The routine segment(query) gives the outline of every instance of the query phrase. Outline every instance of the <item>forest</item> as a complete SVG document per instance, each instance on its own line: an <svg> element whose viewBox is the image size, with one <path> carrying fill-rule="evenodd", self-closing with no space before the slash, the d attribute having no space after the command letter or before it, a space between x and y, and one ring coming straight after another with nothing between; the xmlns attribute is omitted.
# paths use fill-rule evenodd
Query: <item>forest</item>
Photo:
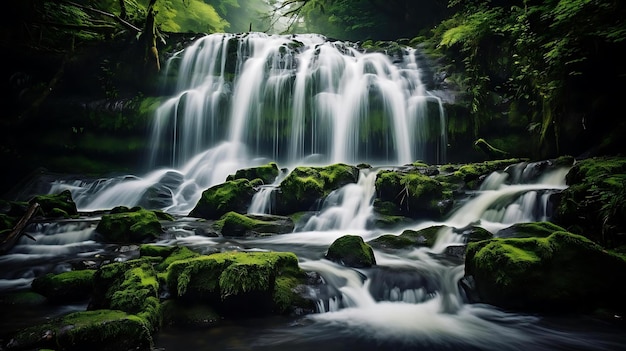
<svg viewBox="0 0 626 351"><path fill-rule="evenodd" d="M0 122L0 310L0 350L320 350L455 350L516 351L521 349L605 351L625 346L623 282L626 277L626 164L623 139L626 129L620 102L626 85L626 1L617 0L15 0L3 4L0 41L5 57L0 69L2 102Z"/></svg>

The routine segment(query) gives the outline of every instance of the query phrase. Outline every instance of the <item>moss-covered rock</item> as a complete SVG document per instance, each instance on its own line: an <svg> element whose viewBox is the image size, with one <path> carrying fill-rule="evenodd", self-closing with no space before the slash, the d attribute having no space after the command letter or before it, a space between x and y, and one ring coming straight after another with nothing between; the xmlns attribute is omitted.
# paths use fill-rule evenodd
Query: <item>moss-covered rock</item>
<svg viewBox="0 0 626 351"><path fill-rule="evenodd" d="M381 249L403 249L421 247L432 247L436 240L439 232L441 228L446 227L441 225L424 228L416 231L409 229L403 231L400 235L386 234L367 242L373 247Z"/></svg>
<svg viewBox="0 0 626 351"><path fill-rule="evenodd" d="M378 173L375 184L376 188L377 200L381 203L386 203L388 208L392 203L395 207L396 211L387 209L387 213L394 214L398 213L413 218L441 218L451 209L452 192L445 188L442 183L437 180L418 171L409 172L392 170L383 170ZM375 208L380 209L380 204Z"/></svg>
<svg viewBox="0 0 626 351"><path fill-rule="evenodd" d="M365 243L361 236L353 235L344 235L344 236L337 238L329 247L324 257L327 259L345 266L360 268L365 268L370 267L376 264L374 253L372 248L369 244Z"/></svg>
<svg viewBox="0 0 626 351"><path fill-rule="evenodd" d="M256 187L262 184L262 181L258 179L251 181L247 179L238 179L227 181L224 183L216 185L202 192L201 198L189 214L190 217L210 219L218 219L225 214L229 212L246 213L249 206L254 195L257 191Z"/></svg>
<svg viewBox="0 0 626 351"><path fill-rule="evenodd" d="M515 158L511 158L509 159L501 159L495 160L461 165L458 168L449 166L446 168L449 172L437 176L434 178L443 183L456 184L460 184L463 188L470 189L477 189L480 185L482 178L487 175L496 171L503 170L507 167L525 161L525 159Z"/></svg>
<svg viewBox="0 0 626 351"><path fill-rule="evenodd" d="M215 224L221 229L222 235L228 237L254 236L262 234L280 234L291 233L295 226L292 219L288 217L278 216L273 216L245 215L234 212L230 212L221 217Z"/></svg>
<svg viewBox="0 0 626 351"><path fill-rule="evenodd" d="M285 215L297 212L311 210L316 203L320 203L330 192L350 183L357 183L360 170L354 166L339 163L323 167L296 167L281 183L276 194L276 213Z"/></svg>
<svg viewBox="0 0 626 351"><path fill-rule="evenodd" d="M257 179L261 179L263 184L269 184L273 183L277 176L279 175L280 171L276 163L275 162L271 162L267 164L262 166L261 166L237 170L234 175L229 175L226 180L229 181L241 179L246 179L251 181Z"/></svg>
<svg viewBox="0 0 626 351"><path fill-rule="evenodd" d="M311 308L311 301L304 301L295 291L295 287L304 282L306 275L298 266L298 259L293 253L283 252L226 252L201 256L173 262L167 269L167 285L171 295L183 301L192 301L209 303L221 314L227 316L243 316L262 315L272 313L286 313L305 306L293 304L304 304L307 308Z"/></svg>
<svg viewBox="0 0 626 351"><path fill-rule="evenodd" d="M502 229L497 232L497 236L501 238L511 238L546 237L557 231L566 231L565 229L551 222L544 221L544 222L517 223L510 226Z"/></svg>
<svg viewBox="0 0 626 351"><path fill-rule="evenodd" d="M48 348L48 349L77 351L82 350L114 351L121 350L129 350L148 351L152 349L154 345L151 333L142 318L121 311L111 310L74 312L48 322L19 330L12 337L7 347L12 350L24 350Z"/></svg>
<svg viewBox="0 0 626 351"><path fill-rule="evenodd" d="M583 235L607 247L613 248L626 244L626 191L626 157L598 157L581 160L575 163L566 176L567 189L563 190L560 195L555 197L557 204L552 220L572 232Z"/></svg>
<svg viewBox="0 0 626 351"><path fill-rule="evenodd" d="M138 207L130 209L121 206L112 209L110 213L103 215L95 230L102 236L102 240L106 242L121 243L143 243L156 240L164 232L158 216L155 212Z"/></svg>
<svg viewBox="0 0 626 351"><path fill-rule="evenodd" d="M164 246L152 244L145 244L140 247L140 257L158 257L163 259L154 266L157 272L164 272L171 263L177 261L200 256L200 254L184 246Z"/></svg>
<svg viewBox="0 0 626 351"><path fill-rule="evenodd" d="M161 327L162 319L162 314L159 296L159 284L157 274L150 260L146 258L141 258L124 262L118 262L104 265L97 270L94 276L94 293L88 309L112 309L124 311L138 316L145 320L147 326L153 331Z"/></svg>
<svg viewBox="0 0 626 351"><path fill-rule="evenodd" d="M69 190L65 190L57 194L41 195L33 197L29 202L29 204L38 203L42 212L45 217L58 217L67 218L79 215L78 214L77 207Z"/></svg>
<svg viewBox="0 0 626 351"><path fill-rule="evenodd" d="M89 298L93 290L93 279L95 270L85 269L65 272L56 274L51 273L35 278L32 282L31 286L32 290L46 297L49 301L57 303L64 303L81 300Z"/></svg>
<svg viewBox="0 0 626 351"><path fill-rule="evenodd" d="M481 241L468 244L465 269L466 277L473 277L476 292L481 302L492 304L505 308L527 311L571 312L580 311L586 312L601 308L624 311L625 306L620 287L626 277L626 261L624 257L607 251L602 247L579 235L561 231L556 231L546 237L536 238L499 238Z"/></svg>

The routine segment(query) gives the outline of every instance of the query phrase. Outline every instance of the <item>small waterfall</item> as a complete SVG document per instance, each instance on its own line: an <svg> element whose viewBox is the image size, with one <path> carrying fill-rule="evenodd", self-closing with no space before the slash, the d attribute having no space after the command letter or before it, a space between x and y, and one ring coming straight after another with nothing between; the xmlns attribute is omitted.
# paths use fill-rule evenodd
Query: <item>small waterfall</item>
<svg viewBox="0 0 626 351"><path fill-rule="evenodd" d="M331 193L324 201L320 213L310 218L303 227L297 229L304 231L319 231L349 229L356 230L362 230L367 229L368 220L372 218L375 189L376 172L371 170L366 169L360 171L358 182L355 184L349 184Z"/></svg>
<svg viewBox="0 0 626 351"><path fill-rule="evenodd" d="M102 245L95 240L94 233L95 223L87 221L39 223L29 225L25 230L35 241L23 235L9 253L0 256L0 264L3 268L0 272L0 290L13 290L29 287L33 279L43 273L52 272L58 273L73 269L65 260L77 261L82 258L86 260L103 251Z"/></svg>
<svg viewBox="0 0 626 351"><path fill-rule="evenodd" d="M273 214L273 198L272 194L277 188L285 177L288 175L288 171L281 170L279 174L276 178L273 183L268 185L262 186L260 190L253 196L252 200L247 212L249 214Z"/></svg>

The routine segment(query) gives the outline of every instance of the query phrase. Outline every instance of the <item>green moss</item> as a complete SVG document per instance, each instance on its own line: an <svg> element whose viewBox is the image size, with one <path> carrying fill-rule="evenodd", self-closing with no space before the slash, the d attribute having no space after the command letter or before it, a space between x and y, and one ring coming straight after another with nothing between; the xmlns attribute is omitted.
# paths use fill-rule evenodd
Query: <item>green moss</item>
<svg viewBox="0 0 626 351"><path fill-rule="evenodd" d="M201 198L189 215L193 217L211 219L218 219L226 213L231 212L245 213L256 191L254 187L258 184L247 179L235 179L212 187L204 191Z"/></svg>
<svg viewBox="0 0 626 351"><path fill-rule="evenodd" d="M220 230L223 236L245 236L251 234L282 234L292 232L294 227L293 222L290 217L270 216L265 216L245 215L234 212L228 212L217 221L215 223L215 227Z"/></svg>
<svg viewBox="0 0 626 351"><path fill-rule="evenodd" d="M506 228L502 229L498 232L498 236L507 238L512 237L516 238L537 237L546 237L557 231L565 231L565 229L551 222L544 221L540 222L518 223Z"/></svg>
<svg viewBox="0 0 626 351"><path fill-rule="evenodd" d="M246 179L250 180L259 179L265 184L272 184L280 172L276 162L271 162L262 166L244 169L237 170L234 175L229 175L226 180L228 181L240 179Z"/></svg>
<svg viewBox="0 0 626 351"><path fill-rule="evenodd" d="M476 181L480 176L489 174L495 171L505 169L506 167L523 161L523 159L515 158L506 159L487 161L480 163L474 163L461 166L458 170L454 172L454 176L462 180L470 186L470 188L476 188L478 184L472 181Z"/></svg>
<svg viewBox="0 0 626 351"><path fill-rule="evenodd" d="M163 229L157 215L152 211L140 208L136 208L127 211L124 209L118 209L108 214L103 215L96 228L96 232L100 233L105 241L119 243L138 243L155 240L163 233Z"/></svg>
<svg viewBox="0 0 626 351"><path fill-rule="evenodd" d="M31 291L19 291L17 292L13 292L5 293L0 295L0 306L34 306L39 305L47 301L46 297L38 293Z"/></svg>
<svg viewBox="0 0 626 351"><path fill-rule="evenodd" d="M154 268L159 272L164 272L170 264L176 261L190 258L199 256L199 254L191 250L187 247L183 246L180 247L176 246L166 247L171 250L158 251L153 253L167 254L164 256L164 260L157 264ZM157 247L157 245L146 245L152 247ZM146 247L147 252L151 251ZM143 252L141 256L144 256Z"/></svg>
<svg viewBox="0 0 626 351"><path fill-rule="evenodd" d="M386 211L382 214L402 214L413 218L432 217L439 218L448 211L448 206L443 206L447 201L452 199L452 193L445 188L441 182L434 178L423 174L418 170L408 171L410 172L399 171L383 170L378 173L375 184L376 188L378 205L377 210L385 209ZM380 207L386 203L388 207ZM393 203L393 208L388 205Z"/></svg>
<svg viewBox="0 0 626 351"><path fill-rule="evenodd" d="M44 215L50 217L62 217L67 218L79 215L78 214L77 207L73 200L70 190L65 190L57 194L39 195L32 198L28 203L38 203Z"/></svg>
<svg viewBox="0 0 626 351"><path fill-rule="evenodd" d="M436 241L438 237L440 230L446 226L438 225L440 226L432 226L421 229L417 231L411 230L406 230L401 233L400 237L409 239L417 246L421 246L432 247Z"/></svg>
<svg viewBox="0 0 626 351"><path fill-rule="evenodd" d="M167 280L171 293L175 296L185 301L204 301L210 303L220 311L227 314L248 313L248 314L263 313L273 310L282 311L286 309L284 305L280 307L274 306L275 302L298 301L296 296L286 296L295 292L276 287L277 279L281 277L287 279L304 279L304 274L298 265L298 259L293 253L285 252L225 252L182 260L174 262L169 266ZM282 296L273 296L278 291Z"/></svg>
<svg viewBox="0 0 626 351"><path fill-rule="evenodd" d="M84 299L90 296L93 289L93 278L96 270L76 270L57 274L49 273L43 276L34 279L31 286L34 291L46 297L51 301L56 302L66 302Z"/></svg>
<svg viewBox="0 0 626 351"><path fill-rule="evenodd" d="M141 256L146 256L166 258L178 247L174 246L160 245L151 244L141 244L139 250Z"/></svg>
<svg viewBox="0 0 626 351"><path fill-rule="evenodd" d="M347 184L357 182L359 171L357 167L340 163L322 167L297 167L281 182L279 191L276 195L276 201L277 213L286 214L310 210L317 202L322 200L331 192Z"/></svg>
<svg viewBox="0 0 626 351"><path fill-rule="evenodd" d="M370 267L376 264L373 250L371 246L364 242L362 237L355 235L344 235L333 242L329 247L325 256L325 258L343 265L360 268L365 267Z"/></svg>
<svg viewBox="0 0 626 351"><path fill-rule="evenodd" d="M23 329L13 336L14 343L23 348L48 348L66 350L79 350L94 349L107 351L137 349L146 350L153 348L153 341L152 336L143 319L121 311L107 310L97 310L93 311L75 312L49 322ZM42 338L42 335L50 335L50 338Z"/></svg>
<svg viewBox="0 0 626 351"><path fill-rule="evenodd" d="M498 238L468 244L466 260L466 274L474 277L477 290L483 301L504 307L528 310L545 310L588 311L600 307L623 310L626 306L617 287L626 276L626 261L623 256L611 253L584 237L563 231L556 231L545 238L516 238L504 239Z"/></svg>
<svg viewBox="0 0 626 351"><path fill-rule="evenodd" d="M626 225L626 157L597 157L583 160L576 162L566 175L566 181L569 186L561 193L553 220L558 224L573 232L584 235L592 240L610 248L616 247L626 244L626 239L622 234Z"/></svg>
<svg viewBox="0 0 626 351"><path fill-rule="evenodd" d="M92 309L115 309L138 315L143 318L151 330L157 330L161 325L162 317L159 299L159 280L150 258L141 258L135 260L113 263L102 266L96 273L94 277L94 292L91 304Z"/></svg>
<svg viewBox="0 0 626 351"><path fill-rule="evenodd" d="M371 246L380 249L401 249L410 248L414 247L415 241L409 238L391 234L385 234L368 242Z"/></svg>

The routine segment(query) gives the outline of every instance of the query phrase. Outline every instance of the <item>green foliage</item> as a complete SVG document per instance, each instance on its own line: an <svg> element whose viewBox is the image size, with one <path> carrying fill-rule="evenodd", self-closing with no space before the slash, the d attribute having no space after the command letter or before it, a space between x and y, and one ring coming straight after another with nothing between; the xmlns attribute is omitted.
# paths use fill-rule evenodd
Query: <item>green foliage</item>
<svg viewBox="0 0 626 351"><path fill-rule="evenodd" d="M211 32L225 32L228 26L228 22L221 18L213 6L200 0L189 0L185 1L173 0L159 0L156 7L158 12L156 18L157 21L160 25L161 30L167 32L193 32L198 33Z"/></svg>
<svg viewBox="0 0 626 351"><path fill-rule="evenodd" d="M611 248L623 245L626 241L621 233L626 223L626 160L621 157L599 157L578 161L567 174L566 179L569 186L562 193L555 216L555 222L566 223L572 227L566 228L573 232L582 234L599 243Z"/></svg>
<svg viewBox="0 0 626 351"><path fill-rule="evenodd" d="M508 118L507 113L512 112L526 119L526 130L536 146L530 150L535 157L544 157L548 154L557 154L564 143L579 139L572 135L583 132L577 125L576 117L581 111L580 99L594 99L587 93L576 93L577 89L585 90L584 83L595 79L597 63L605 61L611 66L612 59L606 60L626 38L626 24L613 19L626 15L626 8L622 3L587 0L559 1L552 0L541 2L516 1L503 3L488 1L473 2L455 1L449 2L457 13L433 29L430 47L436 42L437 55L449 63L450 77L466 93L475 137L481 131L488 131L495 118ZM622 71L618 63L613 66L618 71L613 73L617 79ZM514 109L507 108L506 104L516 104ZM502 133L494 128L493 133Z"/></svg>

